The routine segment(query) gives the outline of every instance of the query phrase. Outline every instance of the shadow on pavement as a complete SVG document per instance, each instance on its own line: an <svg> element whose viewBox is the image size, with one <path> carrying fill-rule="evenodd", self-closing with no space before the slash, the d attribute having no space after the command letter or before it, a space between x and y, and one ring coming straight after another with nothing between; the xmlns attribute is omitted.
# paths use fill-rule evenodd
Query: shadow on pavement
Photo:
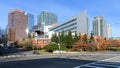
<svg viewBox="0 0 120 68"><path fill-rule="evenodd" d="M82 65L87 64L93 62L97 62L93 60L82 60L80 59L76 60L78 59L73 59L59 58L47 58L45 59L40 59L26 60L20 60L16 61L2 62L0 64L0 68L71 68ZM108 65L120 65L120 63L112 62L99 62L95 64L89 64L92 66L100 66L106 68L118 68L116 67L112 67ZM83 66L83 67L80 68L95 68L93 67L88 67ZM106 64L109 66L100 65L102 64Z"/></svg>
<svg viewBox="0 0 120 68"><path fill-rule="evenodd" d="M4 56L12 54L17 54L28 51L28 50L23 49L21 48L22 49L18 48L1 48L1 50L0 51L2 56Z"/></svg>

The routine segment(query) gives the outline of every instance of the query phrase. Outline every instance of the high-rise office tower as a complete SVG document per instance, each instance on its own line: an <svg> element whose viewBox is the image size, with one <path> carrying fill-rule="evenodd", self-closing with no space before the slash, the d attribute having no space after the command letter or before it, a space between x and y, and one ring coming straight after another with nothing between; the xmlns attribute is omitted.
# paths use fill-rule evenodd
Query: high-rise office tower
<svg viewBox="0 0 120 68"><path fill-rule="evenodd" d="M27 16L24 11L15 9L15 10L10 11L8 17L8 41L9 43L13 43L17 41L22 40L26 38L27 38L27 32L26 34L27 24Z"/></svg>
<svg viewBox="0 0 120 68"><path fill-rule="evenodd" d="M0 38L3 33L1 26L0 29Z"/></svg>
<svg viewBox="0 0 120 68"><path fill-rule="evenodd" d="M28 31L31 32L33 31L34 21L34 15L33 15L29 13L27 13L27 17L28 25Z"/></svg>
<svg viewBox="0 0 120 68"><path fill-rule="evenodd" d="M110 24L107 24L108 36L108 38L112 37L112 28Z"/></svg>
<svg viewBox="0 0 120 68"><path fill-rule="evenodd" d="M53 23L57 23L57 16L56 15L52 13L47 11L43 11L39 16L38 14L38 28L41 28L42 24L42 22L45 26L52 25Z"/></svg>
<svg viewBox="0 0 120 68"><path fill-rule="evenodd" d="M4 33L7 37L8 34L8 24L5 28Z"/></svg>
<svg viewBox="0 0 120 68"><path fill-rule="evenodd" d="M108 37L107 34L108 34L107 29L107 25L103 17L101 16L96 16L98 17L94 17L93 22L93 32L94 36L101 36L107 38Z"/></svg>

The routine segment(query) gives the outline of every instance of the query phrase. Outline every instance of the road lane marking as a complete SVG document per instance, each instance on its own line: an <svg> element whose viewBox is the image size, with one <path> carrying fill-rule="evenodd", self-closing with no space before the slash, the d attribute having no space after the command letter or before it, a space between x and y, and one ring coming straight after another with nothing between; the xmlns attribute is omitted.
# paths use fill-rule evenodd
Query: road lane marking
<svg viewBox="0 0 120 68"><path fill-rule="evenodd" d="M106 64L101 64L93 63L93 65L97 65L100 66L98 65L103 66L107 66L114 67L118 67L118 65L114 65Z"/></svg>
<svg viewBox="0 0 120 68"><path fill-rule="evenodd" d="M111 67L117 67L120 68L120 65L111 65L110 64L108 65L108 64L97 64L101 62L102 63L104 61L104 63L106 62L106 63L109 63L110 62L110 63L112 63L112 61L109 60L113 60L113 59L119 59L120 58L120 56L116 56L116 57L108 58L108 59L100 60L100 61L92 62L92 63L84 64L84 65L77 66L72 68L80 68L84 66L88 66L88 67L91 67L91 64L95 64L95 65L98 65L98 68L100 67L99 65L101 65L101 68L102 66L111 66ZM114 64L115 62L113 62ZM109 61L109 62L108 61ZM117 63L118 63L118 62ZM94 65L93 66L94 66Z"/></svg>
<svg viewBox="0 0 120 68"><path fill-rule="evenodd" d="M0 56L3 58L9 58L22 57L28 57L37 56L35 57L40 56L49 56L47 55L9 55L7 56ZM54 55L48 55L50 56L54 56ZM55 55L55 57L56 56L58 55Z"/></svg>
<svg viewBox="0 0 120 68"><path fill-rule="evenodd" d="M114 57L102 60L100 61L106 61L114 59L120 57L120 56L115 56L117 57Z"/></svg>

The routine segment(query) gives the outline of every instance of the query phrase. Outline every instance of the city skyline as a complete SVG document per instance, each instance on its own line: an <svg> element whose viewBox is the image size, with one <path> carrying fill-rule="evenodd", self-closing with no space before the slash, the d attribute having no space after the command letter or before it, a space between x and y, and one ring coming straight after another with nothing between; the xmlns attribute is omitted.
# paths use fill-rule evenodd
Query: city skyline
<svg viewBox="0 0 120 68"><path fill-rule="evenodd" d="M1 7L4 6L4 8L0 8L1 9L0 24L1 27L4 28L6 27L8 20L8 11L14 9L20 9L32 14L35 15L35 24L37 24L37 15L44 10L47 10L54 13L58 16L58 23L61 24L60 22L62 22L67 19L84 10L87 10L89 18L90 26L91 30L90 28L90 32L92 29L91 24L92 26L92 21L94 16L102 15L105 19L108 24L111 24L112 28L112 32L114 37L116 37L120 36L119 27L120 23L119 25L119 14L118 14L120 10L119 6L118 8L119 2L119 0L114 1L110 0L104 0L104 3L103 0L99 1L91 0L92 1L80 0L82 1L76 0L77 1L71 0L70 2L61 0L57 1L59 0L52 0L48 2L48 0L42 0L40 1L36 0L35 2L30 0L26 0L24 3L24 0L19 0L21 1L16 0L12 1L14 0L9 1L5 0L1 2L0 1L0 5ZM31 5L32 3L32 7ZM46 4L48 5L45 5Z"/></svg>

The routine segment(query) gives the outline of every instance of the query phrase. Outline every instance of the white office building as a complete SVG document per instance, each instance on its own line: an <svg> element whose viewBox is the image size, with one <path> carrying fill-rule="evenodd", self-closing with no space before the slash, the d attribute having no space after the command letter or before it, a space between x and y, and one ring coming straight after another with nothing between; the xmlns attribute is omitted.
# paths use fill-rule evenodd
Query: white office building
<svg viewBox="0 0 120 68"><path fill-rule="evenodd" d="M61 22L63 23L55 27L50 29L52 31L56 32L57 33L62 31L66 32L71 31L73 33L75 33L80 34L78 33L85 34L89 34L89 25L88 20L87 11L84 11L80 13L73 17L68 19L63 22Z"/></svg>
<svg viewBox="0 0 120 68"><path fill-rule="evenodd" d="M107 24L108 36L108 38L112 37L112 28L110 24Z"/></svg>
<svg viewBox="0 0 120 68"><path fill-rule="evenodd" d="M93 23L93 32L94 36L99 36L107 38L108 37L108 33L107 26L105 19L101 16L96 16L95 18L94 16Z"/></svg>
<svg viewBox="0 0 120 68"><path fill-rule="evenodd" d="M44 37L50 39L51 39L52 35L52 34L55 32L51 31L48 30L54 26L50 25L48 26L44 26Z"/></svg>
<svg viewBox="0 0 120 68"><path fill-rule="evenodd" d="M56 26L57 26L57 24L47 25L46 26L44 22L41 23L41 28L37 30L43 31L41 32L44 32L44 35L39 37L40 38L51 39L52 35L54 32L55 31L50 31L50 28L52 28Z"/></svg>

